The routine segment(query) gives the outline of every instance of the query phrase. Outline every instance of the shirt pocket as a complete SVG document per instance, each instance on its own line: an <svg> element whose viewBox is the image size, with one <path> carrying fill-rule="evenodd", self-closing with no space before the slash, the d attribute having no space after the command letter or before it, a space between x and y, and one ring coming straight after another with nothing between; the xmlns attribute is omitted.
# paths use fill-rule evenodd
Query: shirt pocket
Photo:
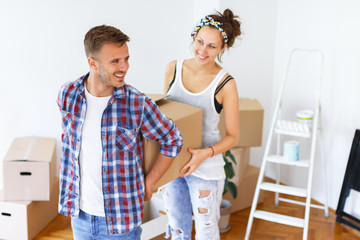
<svg viewBox="0 0 360 240"><path fill-rule="evenodd" d="M116 145L121 151L128 152L133 152L136 148L137 133L137 129L129 129L121 127L118 126L116 130Z"/></svg>

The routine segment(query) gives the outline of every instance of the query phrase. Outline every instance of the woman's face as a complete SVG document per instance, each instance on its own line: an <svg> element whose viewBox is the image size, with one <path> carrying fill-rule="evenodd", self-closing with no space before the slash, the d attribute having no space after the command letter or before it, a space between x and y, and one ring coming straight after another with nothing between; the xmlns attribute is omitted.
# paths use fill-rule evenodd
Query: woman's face
<svg viewBox="0 0 360 240"><path fill-rule="evenodd" d="M200 64L202 64L213 63L218 54L224 50L222 46L223 42L223 38L219 30L218 29L207 26L203 26L199 31L195 38L193 47L193 51L195 56L196 61Z"/></svg>

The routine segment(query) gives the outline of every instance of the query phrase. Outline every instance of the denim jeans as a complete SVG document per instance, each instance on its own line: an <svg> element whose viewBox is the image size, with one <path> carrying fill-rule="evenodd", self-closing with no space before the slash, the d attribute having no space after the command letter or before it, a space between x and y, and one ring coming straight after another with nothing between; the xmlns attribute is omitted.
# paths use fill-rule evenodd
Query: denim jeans
<svg viewBox="0 0 360 240"><path fill-rule="evenodd" d="M169 221L166 233L166 239L171 235L173 240L191 240L192 224L192 214L193 212L195 222L196 240L218 240L220 239L218 223L220 216L220 206L222 198L222 194L224 185L224 180L206 180L190 175L186 177L180 177L165 185L163 191L163 195ZM204 194L206 190L206 196L200 197L200 193Z"/></svg>
<svg viewBox="0 0 360 240"><path fill-rule="evenodd" d="M107 233L106 226L105 217L94 216L86 213L80 210L79 217L77 218L71 218L71 223L73 234L74 240L133 240L140 240L142 230L140 226L127 233L123 234L108 235Z"/></svg>

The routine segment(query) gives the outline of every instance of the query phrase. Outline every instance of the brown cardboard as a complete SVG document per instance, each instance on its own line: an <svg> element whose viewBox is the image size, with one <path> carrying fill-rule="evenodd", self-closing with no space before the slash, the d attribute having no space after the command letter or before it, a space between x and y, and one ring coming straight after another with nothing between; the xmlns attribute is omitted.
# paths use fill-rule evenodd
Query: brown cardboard
<svg viewBox="0 0 360 240"><path fill-rule="evenodd" d="M239 133L240 135L239 142L235 147L241 147L262 146L262 134L263 124L264 110L260 103L255 99L243 98L239 98ZM219 127L221 137L224 137L225 135L224 111L222 111L220 116L220 120Z"/></svg>
<svg viewBox="0 0 360 240"><path fill-rule="evenodd" d="M55 180L52 185L50 197L50 201L11 201L13 202L3 201L3 191L0 191L0 239L10 239L23 240L32 239L55 218L58 214L57 210L58 206L59 186L58 180Z"/></svg>
<svg viewBox="0 0 360 240"><path fill-rule="evenodd" d="M246 171L250 158L250 148L248 147L241 148L237 147L239 148L234 148L230 149L231 152L235 159L236 163L235 165L233 162L232 162L235 175L234 176L230 181L231 181L237 186L239 186L240 185Z"/></svg>
<svg viewBox="0 0 360 240"><path fill-rule="evenodd" d="M3 161L4 183L4 200L9 201L48 201L50 198L50 187L56 176L56 138L28 137L22 137L14 139Z"/></svg>
<svg viewBox="0 0 360 240"><path fill-rule="evenodd" d="M228 191L227 193L223 196L223 198L228 200L232 203L231 212L231 213L239 211L246 208L251 207L254 195L260 169L251 165L248 165L244 176L242 180L240 185L237 187L238 193L237 197L235 200ZM258 203L264 202L263 201L263 194L260 190L260 193Z"/></svg>
<svg viewBox="0 0 360 240"><path fill-rule="evenodd" d="M154 187L154 190L180 176L180 169L191 159L191 155L187 150L188 147L195 148L201 148L202 116L202 109L185 104L169 100L163 99L164 95L154 95L148 94L155 101L161 111L177 125L183 138L183 146L181 151L177 157L173 161L169 168L159 180ZM160 147L159 143L144 139L144 174L146 175L150 170L158 155Z"/></svg>

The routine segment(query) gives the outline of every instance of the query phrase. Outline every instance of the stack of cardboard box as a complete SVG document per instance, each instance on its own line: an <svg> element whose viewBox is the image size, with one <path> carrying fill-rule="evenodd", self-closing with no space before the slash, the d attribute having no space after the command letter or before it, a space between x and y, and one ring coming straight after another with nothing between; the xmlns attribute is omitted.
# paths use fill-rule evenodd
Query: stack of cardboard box
<svg viewBox="0 0 360 240"><path fill-rule="evenodd" d="M250 147L261 146L262 142L262 134L264 110L260 103L256 99L240 98L239 101L239 133L240 137L239 142L234 148L230 150L236 160L237 164L233 164L235 172L235 177L230 181L234 182L237 187L238 195L235 200L228 191L224 196L222 197L228 200L232 203L231 212L236 212L251 206L255 190L260 169L257 167L249 165L250 155ZM224 116L222 111L219 126L220 133L223 138L225 135ZM259 203L263 201L263 197L260 193Z"/></svg>
<svg viewBox="0 0 360 240"><path fill-rule="evenodd" d="M59 183L56 174L56 139L52 138L30 137L23 137L14 139L3 161L4 188L0 192L0 239L14 239L18 240L27 239L32 239L49 223L57 216L57 210L59 190Z"/></svg>

